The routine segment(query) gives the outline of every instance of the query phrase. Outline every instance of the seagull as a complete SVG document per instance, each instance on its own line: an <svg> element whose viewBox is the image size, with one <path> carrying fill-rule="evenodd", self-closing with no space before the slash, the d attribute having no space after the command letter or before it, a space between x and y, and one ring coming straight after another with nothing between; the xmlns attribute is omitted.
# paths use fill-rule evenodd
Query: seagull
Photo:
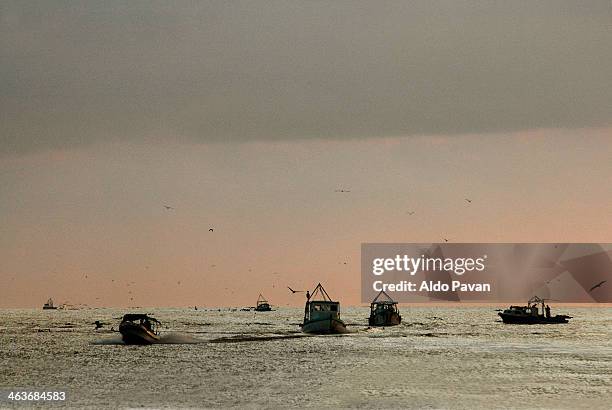
<svg viewBox="0 0 612 410"><path fill-rule="evenodd" d="M175 210L175 208L171 206L165 205L163 205L166 210Z"/></svg>
<svg viewBox="0 0 612 410"><path fill-rule="evenodd" d="M209 230L210 232L214 232L214 228L209 228Z"/></svg>
<svg viewBox="0 0 612 410"><path fill-rule="evenodd" d="M407 214L410 215L414 215L415 213L415 211L408 211Z"/></svg>
<svg viewBox="0 0 612 410"><path fill-rule="evenodd" d="M465 198L465 201L469 202L467 203L472 203L472 200L467 198Z"/></svg>
<svg viewBox="0 0 612 410"><path fill-rule="evenodd" d="M444 242L449 242L449 240L445 238L443 238L444 240Z"/></svg>
<svg viewBox="0 0 612 410"><path fill-rule="evenodd" d="M336 189L335 192L344 193L349 193L351 192L350 189Z"/></svg>
<svg viewBox="0 0 612 410"><path fill-rule="evenodd" d="M590 292L595 289L601 286L605 283L607 282L607 280L603 280L605 281L602 281L590 288L589 291Z"/></svg>
<svg viewBox="0 0 612 410"><path fill-rule="evenodd" d="M305 292L304 291L298 290L294 290L288 286L287 287L293 294L301 292Z"/></svg>

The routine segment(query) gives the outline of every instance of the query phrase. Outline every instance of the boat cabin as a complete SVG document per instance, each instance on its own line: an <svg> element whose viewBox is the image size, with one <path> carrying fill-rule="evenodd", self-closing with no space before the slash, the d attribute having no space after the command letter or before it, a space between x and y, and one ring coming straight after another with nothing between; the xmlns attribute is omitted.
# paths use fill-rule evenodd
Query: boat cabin
<svg viewBox="0 0 612 410"><path fill-rule="evenodd" d="M370 308L371 310L369 320L369 326L388 326L399 325L401 322L401 316L397 307L397 303L385 292L381 291L371 303Z"/></svg>
<svg viewBox="0 0 612 410"><path fill-rule="evenodd" d="M538 316L539 314L538 307L536 306L514 306L514 305L504 310L505 315L506 314L520 315L529 316Z"/></svg>
<svg viewBox="0 0 612 410"><path fill-rule="evenodd" d="M534 296L528 301L527 306L518 306L512 305L503 312L507 314L529 316L550 316L550 310L546 308L545 304L545 300L538 297L539 296ZM539 310L538 305L541 305L541 313Z"/></svg>
<svg viewBox="0 0 612 410"><path fill-rule="evenodd" d="M304 322L332 319L338 320L340 317L340 303L332 300L320 283L319 283L306 303L305 310Z"/></svg>
<svg viewBox="0 0 612 410"><path fill-rule="evenodd" d="M145 314L125 314L122 319L122 325L129 323L142 326L153 333L157 335L157 327L161 326L161 322L156 319Z"/></svg>

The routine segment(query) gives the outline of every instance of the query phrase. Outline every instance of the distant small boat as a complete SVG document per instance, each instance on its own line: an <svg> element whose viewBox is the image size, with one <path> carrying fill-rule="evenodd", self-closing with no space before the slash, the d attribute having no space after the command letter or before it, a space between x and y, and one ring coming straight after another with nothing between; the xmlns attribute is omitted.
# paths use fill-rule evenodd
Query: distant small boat
<svg viewBox="0 0 612 410"><path fill-rule="evenodd" d="M144 345L156 343L161 339L157 330L157 328L162 324L158 320L145 314L125 314L119 327L119 331L125 344L134 345Z"/></svg>
<svg viewBox="0 0 612 410"><path fill-rule="evenodd" d="M53 310L57 309L56 305L55 307L52 298L49 298L47 302L43 305L43 310Z"/></svg>
<svg viewBox="0 0 612 410"><path fill-rule="evenodd" d="M254 310L257 311L272 311L271 307L268 302L263 296L261 293L257 301L257 304Z"/></svg>
<svg viewBox="0 0 612 410"><path fill-rule="evenodd" d="M320 334L341 333L347 333L346 324L340 318L340 303L332 300L320 283L319 283L307 301L305 307L304 321L301 327L303 332L308 333Z"/></svg>
<svg viewBox="0 0 612 410"><path fill-rule="evenodd" d="M536 296L529 300L527 306L515 306L513 305L503 311L498 313L504 323L509 324L553 324L568 323L568 319L572 318L571 316L563 315L550 316L550 308L547 304L545 307L545 300ZM538 304L541 304L541 314L539 311Z"/></svg>
<svg viewBox="0 0 612 410"><path fill-rule="evenodd" d="M370 326L390 326L399 325L401 322L401 316L397 307L397 302L393 301L391 297L385 292L381 291L371 303L371 312L368 321Z"/></svg>

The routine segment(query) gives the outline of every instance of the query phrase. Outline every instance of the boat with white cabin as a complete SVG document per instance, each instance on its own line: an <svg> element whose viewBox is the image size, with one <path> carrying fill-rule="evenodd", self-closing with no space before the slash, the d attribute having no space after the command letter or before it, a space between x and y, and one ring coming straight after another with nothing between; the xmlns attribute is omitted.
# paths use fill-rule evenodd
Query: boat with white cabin
<svg viewBox="0 0 612 410"><path fill-rule="evenodd" d="M321 284L319 283L316 287L311 295L307 292L307 301L305 307L304 321L301 326L303 333L323 334L346 333L347 329L345 324L340 317L340 303L331 299Z"/></svg>

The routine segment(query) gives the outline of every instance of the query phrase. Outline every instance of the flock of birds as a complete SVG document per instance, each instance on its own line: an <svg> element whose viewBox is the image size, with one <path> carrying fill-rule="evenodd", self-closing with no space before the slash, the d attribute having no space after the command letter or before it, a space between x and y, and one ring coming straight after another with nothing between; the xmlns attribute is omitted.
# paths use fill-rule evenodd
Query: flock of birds
<svg viewBox="0 0 612 410"><path fill-rule="evenodd" d="M607 282L606 280L603 280L598 283L594 285L590 288L588 292L591 292L596 289L599 288ZM350 193L352 189L344 188L338 188L333 192L340 193ZM166 211L176 211L175 207L170 205L164 204L163 207ZM288 286L287 285L288 290L293 294L298 293L303 293L306 291L300 290L295 290ZM135 284L136 282L132 281L126 283L126 287L130 288L130 286ZM130 301L133 301L132 290L130 290L127 292L130 297ZM416 211L411 210L406 213L411 216L416 214ZM468 198L463 198L468 204L472 204L472 199ZM207 230L210 232L214 232L215 227L211 227ZM450 242L448 238L441 238L446 243ZM349 262L343 261L338 263L346 265ZM181 281L177 280L177 285L181 285ZM84 278L87 279L88 275L84 273ZM213 268L217 266L213 264L209 266ZM250 272L253 270L249 267L248 271ZM273 274L278 275L278 272L274 272ZM110 281L115 282L115 278ZM145 269L150 268L147 265ZM97 301L101 298L96 298ZM557 248L557 245L554 246Z"/></svg>
<svg viewBox="0 0 612 410"><path fill-rule="evenodd" d="M334 192L339 193L350 193L352 189L348 188L339 188L334 190ZM168 205L164 204L163 207L168 211L175 211L176 209L175 207ZM415 215L416 211L412 210L407 212L408 215L411 216ZM468 198L465 198L465 201L470 204L472 203L472 200ZM214 232L214 227L210 227L208 232ZM445 242L449 242L449 238L443 238L444 243Z"/></svg>
<svg viewBox="0 0 612 410"><path fill-rule="evenodd" d="M608 281L604 280L589 288L589 293L600 287ZM334 190L334 192L339 193L351 193L351 188L339 188ZM287 287L292 294L299 293L303 293L303 290L295 290L288 286ZM169 211L173 211L176 209L172 206L168 205L164 205L164 208ZM416 211L411 210L406 212L410 216L416 215ZM468 198L464 198L465 202L472 205L472 199ZM446 244L450 241L448 238L441 238ZM343 262L339 262L339 264L347 265L347 261ZM214 228L209 228L209 232L214 232ZM278 274L278 272L274 272L274 274ZM216 265L210 265L214 267ZM251 270L249 268L249 273ZM554 246L557 248L557 245ZM180 281L177 283L180 284Z"/></svg>

